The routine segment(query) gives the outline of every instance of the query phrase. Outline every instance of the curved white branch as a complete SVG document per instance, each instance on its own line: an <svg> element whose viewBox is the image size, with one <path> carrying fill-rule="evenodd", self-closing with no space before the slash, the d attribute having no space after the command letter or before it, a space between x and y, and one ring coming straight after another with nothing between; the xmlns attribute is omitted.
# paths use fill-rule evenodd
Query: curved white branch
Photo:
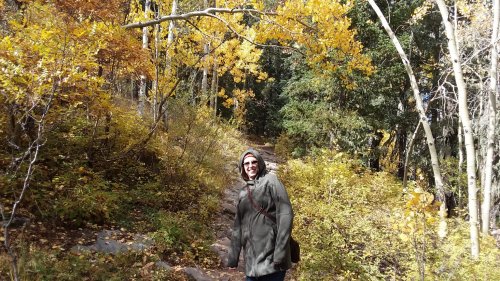
<svg viewBox="0 0 500 281"><path fill-rule="evenodd" d="M254 9L240 9L218 8L208 8L201 11L195 11L177 15L170 15L161 17L157 19L152 20L143 22L132 23L122 26L127 29L134 28L140 28L154 25L166 21L181 20L185 20L194 17L203 17L201 16L211 17L217 13L227 13L231 14L242 13L249 13L265 15L277 15L273 12L267 12L261 11Z"/></svg>

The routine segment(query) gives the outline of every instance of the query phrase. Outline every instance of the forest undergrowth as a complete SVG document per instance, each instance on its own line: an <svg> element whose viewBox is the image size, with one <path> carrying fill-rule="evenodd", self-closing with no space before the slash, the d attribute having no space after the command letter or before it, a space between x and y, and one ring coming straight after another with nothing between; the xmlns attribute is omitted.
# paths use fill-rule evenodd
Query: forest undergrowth
<svg viewBox="0 0 500 281"><path fill-rule="evenodd" d="M326 150L321 150L303 159L290 160L280 168L280 176L289 192L296 216L294 222L294 237L301 242L304 257L295 273L297 280L497 280L500 276L497 265L500 260L500 251L491 236L481 238L482 253L479 261L471 259L467 246L468 230L468 222L462 217L454 217L447 220L449 233L443 240L437 236L439 204L423 182L412 182L407 191L403 190L401 181L388 172L373 172L364 166L362 162L345 153Z"/></svg>
<svg viewBox="0 0 500 281"><path fill-rule="evenodd" d="M30 187L21 203L16 218L20 222L9 229L11 246L18 259L17 264L21 280L187 280L185 274L168 271L152 266L152 262L165 261L172 265L199 265L210 268L221 266L221 261L209 246L214 240L211 223L220 207L220 201L224 190L232 179L238 154L242 149L241 135L233 125L213 119L209 110L171 104L169 110L170 122L157 130L150 139L146 141L150 128L141 125L135 112L125 107L116 107L112 112L112 119L95 119L91 122L82 111L77 111L47 134L45 142L35 165ZM71 248L76 245L87 245L95 242L96 233L104 229L117 230L121 232L120 242L130 241L135 233L144 233L153 238L154 246L142 252L130 252L114 255L92 252L75 252ZM22 173L16 175L2 174L0 189L2 206L12 206L18 188L22 183ZM10 258L3 249L0 253L0 274L2 280L12 278ZM9 151L3 149L1 154L4 164L10 159Z"/></svg>

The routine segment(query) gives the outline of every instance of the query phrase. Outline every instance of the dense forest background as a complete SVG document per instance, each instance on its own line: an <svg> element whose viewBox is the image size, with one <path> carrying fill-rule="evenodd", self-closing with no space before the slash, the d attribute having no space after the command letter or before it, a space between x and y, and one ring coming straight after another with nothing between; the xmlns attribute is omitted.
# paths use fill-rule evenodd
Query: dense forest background
<svg viewBox="0 0 500 281"><path fill-rule="evenodd" d="M187 280L183 274L150 265L157 261L214 268L223 267L223 262L209 249L214 237L210 228L225 190L235 183L237 157L252 138L271 144L281 161L278 173L290 195L295 212L294 235L302 246L302 259L289 276L292 280L500 280L500 152L498 60L500 0L383 0L201 0L106 0L1 0L0 5L0 204L1 224L0 280ZM85 231L112 228L149 235L155 245L147 251L115 255L69 251L72 245L88 243L81 237Z"/></svg>

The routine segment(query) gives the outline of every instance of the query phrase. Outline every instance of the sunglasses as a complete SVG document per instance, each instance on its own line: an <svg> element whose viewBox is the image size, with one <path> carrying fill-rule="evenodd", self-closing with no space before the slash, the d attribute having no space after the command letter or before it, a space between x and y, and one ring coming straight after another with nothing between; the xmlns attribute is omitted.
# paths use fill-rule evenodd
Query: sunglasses
<svg viewBox="0 0 500 281"><path fill-rule="evenodd" d="M250 161L248 162L244 162L243 165L245 166L254 165L258 164L258 161Z"/></svg>

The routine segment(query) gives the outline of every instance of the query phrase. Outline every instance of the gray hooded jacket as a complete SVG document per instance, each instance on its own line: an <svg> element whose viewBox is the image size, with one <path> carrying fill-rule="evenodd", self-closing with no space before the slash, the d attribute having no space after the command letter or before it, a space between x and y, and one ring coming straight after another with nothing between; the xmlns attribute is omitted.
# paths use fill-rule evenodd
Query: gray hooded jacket
<svg viewBox="0 0 500 281"><path fill-rule="evenodd" d="M258 277L289 269L291 264L289 241L292 227L293 213L288 195L283 185L275 175L267 172L265 162L259 153L253 149L249 149L240 156L239 169L241 175L251 190L253 201L270 215L276 218L276 223L254 207L249 199L246 186L240 190L232 235L231 247L229 251L228 267L237 267L241 249L243 248L246 275L252 277ZM259 170L255 180L249 180L243 166L243 157L249 153L253 154L258 161Z"/></svg>

